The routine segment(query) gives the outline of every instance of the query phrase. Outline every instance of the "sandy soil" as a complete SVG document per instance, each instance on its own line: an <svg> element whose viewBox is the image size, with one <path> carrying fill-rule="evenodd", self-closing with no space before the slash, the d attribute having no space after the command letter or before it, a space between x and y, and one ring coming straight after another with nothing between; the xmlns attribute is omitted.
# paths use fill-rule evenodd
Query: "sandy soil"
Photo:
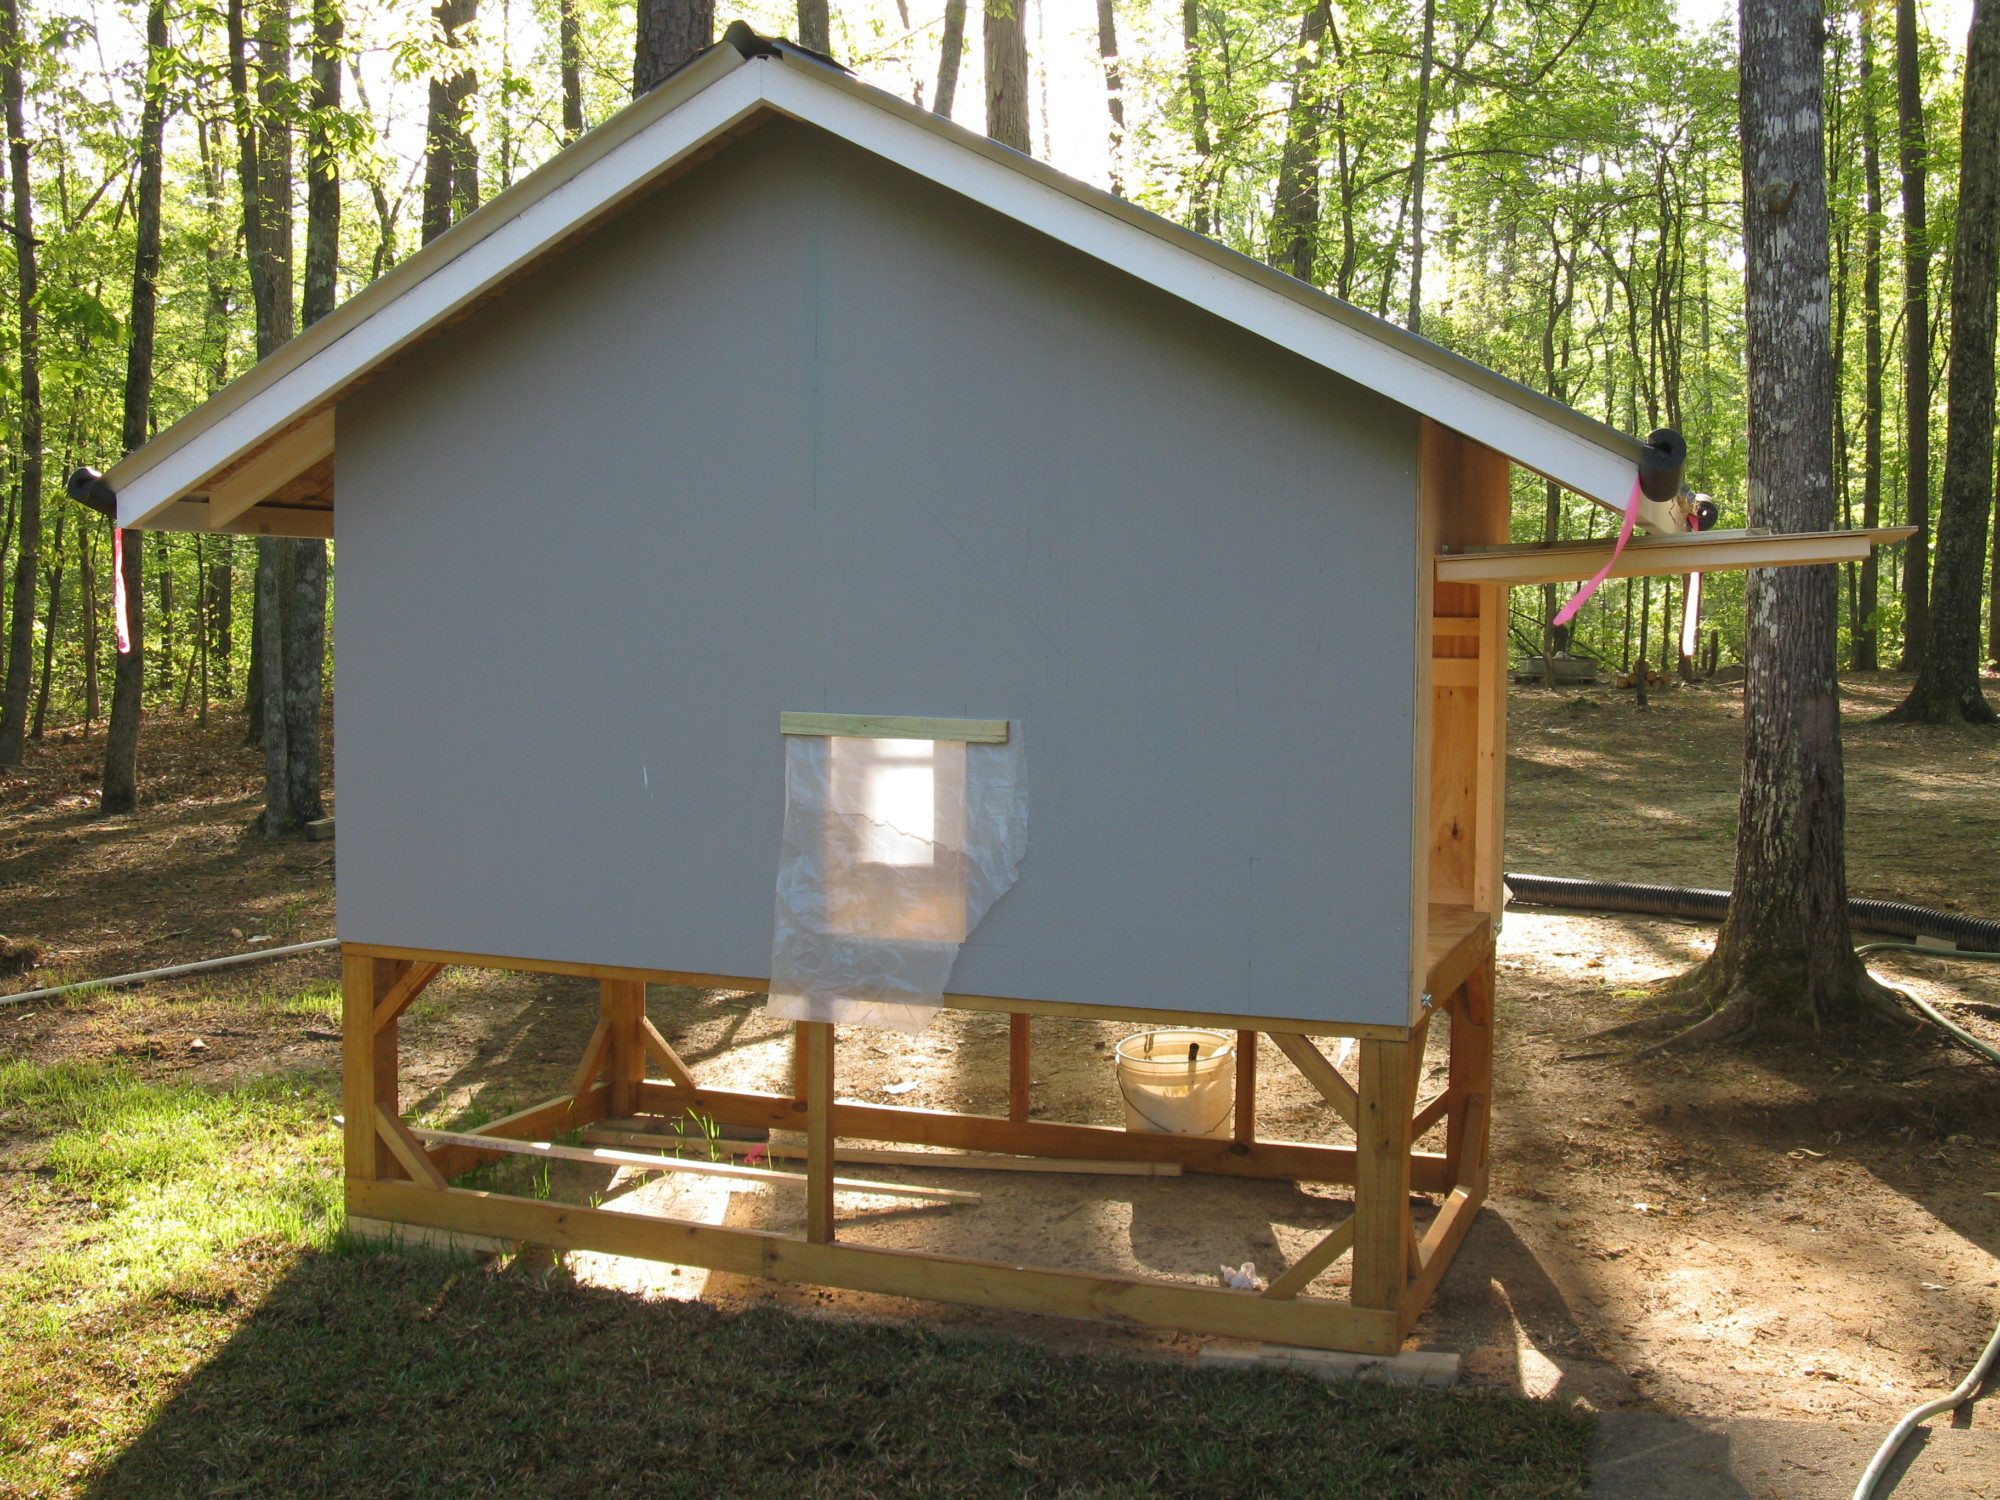
<svg viewBox="0 0 2000 1500"><path fill-rule="evenodd" d="M1864 1054L1797 1044L1629 1064L1587 1035L1635 1012L1647 983L1695 962L1713 935L1691 924L1513 911L1501 934L1494 1192L1415 1340L1465 1353L1469 1379L1577 1400L1709 1415L1885 1417L1959 1377L2000 1307L2000 1073L1917 1030ZM0 780L0 933L37 944L57 975L91 975L331 931L329 847L267 844L248 833L258 764L223 732L164 725L148 754L157 799L134 819L95 819L89 795L97 746L63 738L42 749L33 776ZM1732 857L1740 703L1733 691L1679 688L1641 714L1623 694L1514 692L1509 869L1726 886ZM1345 1214L1338 1189L1212 1180L930 1172L906 1178L982 1192L978 1207L917 1207L843 1196L843 1237L1016 1260L1206 1280L1247 1259L1270 1277ZM1897 678L1849 685L1850 882L1855 892L2000 915L2000 738L1988 733L1890 730L1867 721L1896 698ZM266 997L334 979L331 959L306 959L59 1006L0 1007L0 1057L123 1056L142 1070L214 1079L273 1066L333 1069L338 1053L325 1018L284 1012ZM560 1091L595 1018L586 984L454 970L414 1006L404 1039L404 1109L435 1116L474 1106L493 1113ZM842 1092L877 1101L1000 1112L1005 1104L1005 1020L948 1012L920 1039L852 1032L841 1043ZM583 1257L578 1272L649 1294L774 1300L849 1316L910 1316L1185 1358L1197 1341L1049 1320L1033 1321ZM705 1082L778 1087L789 1065L788 1036L747 995L654 988L650 1013ZM679 1180L642 1184L578 1168L554 1178L557 1196L781 1229L799 1222L795 1193ZM1109 1045L1129 1027L1037 1024L1033 1100L1038 1117L1117 1123ZM2000 1042L2000 970L1885 954L1876 969ZM0 1124L0 1255L42 1244L62 1215ZM1259 1125L1269 1136L1337 1140L1345 1133L1267 1042ZM2000 1425L1990 1402L1974 1423Z"/></svg>

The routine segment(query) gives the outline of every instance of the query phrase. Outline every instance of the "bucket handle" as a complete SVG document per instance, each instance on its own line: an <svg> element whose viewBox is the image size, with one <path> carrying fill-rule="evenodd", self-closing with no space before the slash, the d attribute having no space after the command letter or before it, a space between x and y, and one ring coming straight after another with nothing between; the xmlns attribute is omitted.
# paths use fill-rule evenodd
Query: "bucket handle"
<svg viewBox="0 0 2000 1500"><path fill-rule="evenodd" d="M1164 1126L1133 1100L1123 1076L1117 1080L1122 1099L1129 1107L1160 1134L1189 1134L1204 1138L1211 1137L1233 1111L1234 1103L1233 1098L1206 1130L1195 1132L1176 1131Z"/></svg>

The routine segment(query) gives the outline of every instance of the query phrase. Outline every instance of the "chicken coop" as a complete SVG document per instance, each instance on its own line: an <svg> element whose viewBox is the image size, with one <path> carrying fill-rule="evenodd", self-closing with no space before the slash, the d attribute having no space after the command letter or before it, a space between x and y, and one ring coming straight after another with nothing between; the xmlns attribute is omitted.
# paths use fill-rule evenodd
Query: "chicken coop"
<svg viewBox="0 0 2000 1500"><path fill-rule="evenodd" d="M354 1220L625 1255L830 1286L1363 1352L1398 1348L1479 1211L1489 1172L1495 933L1501 919L1508 585L1595 574L1614 544L1509 545L1509 471L1517 465L1637 520L1618 573L1853 560L1867 536L1691 533L1676 473L1636 487L1648 446L1385 322L869 86L821 57L732 28L727 39L417 253L109 473L127 527L334 537L346 1204ZM844 1242L833 1183L836 1140L1178 1166L1184 1172L1349 1185L1354 1214L1262 1290L1004 1263ZM672 1120L692 1112L723 1125L804 1132L805 1231L781 1234L473 1190L456 1182L495 1153L613 1118ZM458 965L586 977L600 993L596 1030L562 1095L445 1140L406 1121L398 1088L398 1017L442 969ZM1208 1028L1236 1036L1234 1113L1214 1135L1133 1131L1029 1116L1031 1031L1049 1017ZM1009 1111L977 1116L843 1098L837 1038L858 1023L916 1025L938 1004L1009 1016ZM793 1086L756 1094L706 1085L646 1016L649 982L768 991L798 1032ZM1352 1143L1266 1139L1256 1115L1259 1035L1309 1081ZM1419 1095L1428 1030L1449 1028L1449 1080ZM1314 1296L1314 1279L1351 1254L1348 1292ZM1419 1234L1411 1194L1439 1204Z"/></svg>

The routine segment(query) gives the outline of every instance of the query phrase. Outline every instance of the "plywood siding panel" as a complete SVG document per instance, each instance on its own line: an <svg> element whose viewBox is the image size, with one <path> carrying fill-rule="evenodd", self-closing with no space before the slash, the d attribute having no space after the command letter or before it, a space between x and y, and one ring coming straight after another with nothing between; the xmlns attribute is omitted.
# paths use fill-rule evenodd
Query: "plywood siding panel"
<svg viewBox="0 0 2000 1500"><path fill-rule="evenodd" d="M1022 874L963 950L950 987L960 993L1392 1024L1408 1019L1414 727L1411 591L1429 568L1416 549L1415 418L1401 409L801 127L773 124L740 143L342 406L339 709L341 764L340 932L353 941L732 974L767 973L782 791L781 710L1008 719L1026 750L1031 826Z"/></svg>

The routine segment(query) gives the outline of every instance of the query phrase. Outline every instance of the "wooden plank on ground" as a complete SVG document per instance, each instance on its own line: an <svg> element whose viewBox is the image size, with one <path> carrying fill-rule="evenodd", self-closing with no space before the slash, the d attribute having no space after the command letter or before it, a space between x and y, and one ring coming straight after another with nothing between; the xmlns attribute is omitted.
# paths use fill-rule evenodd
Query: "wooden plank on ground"
<svg viewBox="0 0 2000 1500"><path fill-rule="evenodd" d="M815 1244L759 1230L719 1226L458 1189L435 1193L400 1182L351 1184L352 1211L378 1218L500 1238L519 1238L561 1249L643 1257L749 1276L1025 1312L1077 1317L1306 1346L1393 1354L1401 1342L1395 1312L1356 1308L1324 1299L1265 1299L1254 1292L1014 1265L846 1243Z"/></svg>
<svg viewBox="0 0 2000 1500"><path fill-rule="evenodd" d="M710 1176L764 1183L795 1185L807 1183L806 1175L724 1162L709 1162L591 1146L572 1146L414 1127L410 1133L419 1141L456 1146L476 1152L488 1152L601 1165ZM947 1203L977 1203L979 1195L958 1190L848 1178L832 1178L832 1186L845 1190Z"/></svg>

